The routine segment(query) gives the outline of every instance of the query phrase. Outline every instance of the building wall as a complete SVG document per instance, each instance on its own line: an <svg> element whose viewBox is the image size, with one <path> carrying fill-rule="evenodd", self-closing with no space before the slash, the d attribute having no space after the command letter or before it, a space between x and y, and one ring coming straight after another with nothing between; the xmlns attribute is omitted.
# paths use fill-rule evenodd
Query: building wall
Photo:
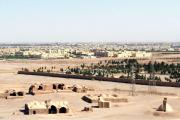
<svg viewBox="0 0 180 120"><path fill-rule="evenodd" d="M50 114L49 111L51 109L45 108L47 109L41 108L43 109L28 109L28 107L25 107L25 114L31 115L38 114ZM65 113L61 111L63 110L61 109L63 108L67 109L65 111L66 114L67 113L69 112L69 108L63 107L59 108L57 108L57 113L61 113L59 112Z"/></svg>
<svg viewBox="0 0 180 120"><path fill-rule="evenodd" d="M30 109L29 111L29 115L36 114L48 114L49 112L49 110L47 109Z"/></svg>
<svg viewBox="0 0 180 120"><path fill-rule="evenodd" d="M22 71L18 71L18 74L34 75L49 76L55 77L70 78L79 79L83 79L92 80L92 79L104 81L118 82L127 83L131 83L131 80L130 79L114 78L103 77L93 76L84 76L80 75L64 74L53 73L37 72L30 72ZM158 86L163 86L176 87L180 87L180 83L171 82L167 82L157 81L156 84ZM149 83L149 81L145 80L138 79L137 81L136 79L136 84L144 85L148 85Z"/></svg>

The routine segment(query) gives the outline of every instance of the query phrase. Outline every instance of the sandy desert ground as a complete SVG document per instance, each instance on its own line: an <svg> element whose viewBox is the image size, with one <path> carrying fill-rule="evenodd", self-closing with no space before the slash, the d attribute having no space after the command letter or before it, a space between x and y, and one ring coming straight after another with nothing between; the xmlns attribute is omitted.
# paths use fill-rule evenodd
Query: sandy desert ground
<svg viewBox="0 0 180 120"><path fill-rule="evenodd" d="M0 119L3 120L60 120L58 119L65 120L93 120L91 119L98 120L180 120L180 88L162 87L156 87L157 92L162 93L162 95L147 94L148 88L147 86L140 85L136 85L136 96L130 96L128 91L130 88L129 84L118 83L97 81L81 80L75 79L70 79L50 77L37 76L25 75L21 75L17 74L17 70L21 69L22 67L26 67L31 68L41 66L49 66L58 65L62 66L73 65L77 65L82 63L82 61L71 60L67 61L62 60L58 61L49 61L33 60L35 61L29 60L17 60L15 61L0 61L0 92L3 92L8 89L13 89L27 91L29 86L34 83L63 83L72 85L77 84L84 85L90 87L94 87L95 91L88 92L88 94L103 93L114 93L124 97L128 98L129 103L123 103L113 104L111 108L94 108L92 112L81 112L82 108L86 106L91 106L91 104L85 102L80 98L87 93L54 93L34 96L28 95L21 99L0 99ZM24 115L21 111L26 103L33 100L43 101L48 99L55 100L65 100L69 102L71 108L71 112L66 114L48 115ZM164 97L168 97L168 103L172 106L174 111L171 113L156 112L156 108L161 104ZM168 92L171 95L167 95Z"/></svg>

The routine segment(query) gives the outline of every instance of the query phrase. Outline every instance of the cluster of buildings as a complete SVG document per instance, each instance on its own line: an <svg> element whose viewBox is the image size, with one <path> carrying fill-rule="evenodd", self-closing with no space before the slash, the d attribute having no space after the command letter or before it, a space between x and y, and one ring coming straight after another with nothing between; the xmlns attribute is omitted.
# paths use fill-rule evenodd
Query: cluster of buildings
<svg viewBox="0 0 180 120"><path fill-rule="evenodd" d="M129 101L128 100L127 98L123 98L119 96L116 94L94 94L92 95L88 94L84 96L83 95L82 99L87 102L90 103L98 103L99 101L100 100L112 102L112 103L125 102L125 103Z"/></svg>
<svg viewBox="0 0 180 120"><path fill-rule="evenodd" d="M26 58L47 59L52 59L73 58L87 58L106 57L110 57L127 58L131 57L144 58L148 58L152 56L151 52L162 51L160 52L167 51L171 51L169 52L176 51L180 51L180 47L179 43L133 43L129 44L115 43L58 43L54 44L25 44L13 45L15 44L7 45L0 45L0 58Z"/></svg>
<svg viewBox="0 0 180 120"><path fill-rule="evenodd" d="M29 87L29 89L28 93L32 95L43 94L52 93L62 91L67 92L71 92L84 93L88 91L92 91L95 89L91 89L84 86L78 85L76 84L72 86L70 85L66 85L62 83L55 83L53 84L34 84Z"/></svg>
<svg viewBox="0 0 180 120"><path fill-rule="evenodd" d="M56 59L65 58L69 58L70 54L70 51L67 49L50 49L46 50L27 50L15 52L15 56L24 56L26 58L32 58L47 59L54 59L52 58Z"/></svg>
<svg viewBox="0 0 180 120"><path fill-rule="evenodd" d="M54 49L56 50L51 49L50 50L42 51L26 51L16 52L15 55L19 55L27 57L31 57L44 59L48 59L55 58L53 59L64 58L89 58L106 57L110 57L127 58L133 57L138 58L149 58L153 55L149 52L143 51L117 51L99 50L88 50L90 51L84 50L78 50L60 49Z"/></svg>
<svg viewBox="0 0 180 120"><path fill-rule="evenodd" d="M4 93L0 93L0 98L10 99L23 98L25 94L24 91L19 91L12 89L8 90L7 89Z"/></svg>
<svg viewBox="0 0 180 120"><path fill-rule="evenodd" d="M118 50L120 51L106 50L97 49L89 50L79 49L75 50L69 49L59 49L55 48L47 49L48 50L44 49L24 49L24 50L16 48L7 48L0 50L0 55L3 59L4 56L5 58L9 56L14 57L18 59L19 58L28 58L45 59L56 59L73 58L91 58L108 57L126 58L134 57L141 58L149 58L152 56L151 52L141 51L134 51Z"/></svg>
<svg viewBox="0 0 180 120"><path fill-rule="evenodd" d="M100 57L110 57L125 58L151 58L152 57L152 53L151 52L141 51L96 51L95 54L95 56Z"/></svg>
<svg viewBox="0 0 180 120"><path fill-rule="evenodd" d="M38 101L34 100L34 101L29 102L25 104L24 109L24 114L32 115L35 114L54 114L63 113L67 113L70 111L70 107L68 102L66 101L58 100L60 101L48 100L42 101ZM66 85L63 83L54 83L52 84L32 84L29 88L28 95L35 95L55 93L62 91L60 92L72 92L81 93L85 93L88 91L93 90L88 88L87 87L75 84L76 85ZM23 98L25 97L25 93L24 91L8 90L3 93L0 93L0 98L8 99L12 99Z"/></svg>
<svg viewBox="0 0 180 120"><path fill-rule="evenodd" d="M13 55L11 56L15 55L15 53L20 51L20 48L18 47L3 47L1 48L0 49L0 56L10 56Z"/></svg>
<svg viewBox="0 0 180 120"><path fill-rule="evenodd" d="M24 114L30 115L39 114L50 114L69 113L71 110L71 108L68 102L66 101L59 100L57 101L51 100L39 101L35 100L29 102L24 105ZM63 83L44 84L40 83L42 84L32 84L29 88L27 95L32 95L49 94L53 92L54 93L61 91L62 93L63 91L67 92L67 90L78 93L85 93L88 91L94 91L94 89L79 85L75 84L76 85L66 85ZM86 95L82 97L83 100L89 103L95 103L98 105L95 107L100 108L109 108L111 107L111 103L126 102L128 102L127 98L122 98L115 94L109 95L111 94L95 94L93 95ZM25 97L25 93L23 91L9 90L5 92L4 95L6 95L6 99L10 98L21 98ZM89 107L83 107L85 108L81 111L93 111L93 106Z"/></svg>
<svg viewBox="0 0 180 120"><path fill-rule="evenodd" d="M70 104L67 102L69 101L59 100L58 101L52 100L38 101L34 100L24 104L24 114L30 115L41 114L54 114L69 113L71 110ZM91 104L92 102L93 104L93 105L89 107L83 107L85 108L81 111L90 111L92 112L94 107L102 109L103 108L111 108L113 103L127 103L128 101L128 99L120 96L116 94L87 94L82 97L82 101L83 100ZM34 84L29 87L29 92L27 93L31 94L36 95L36 93L40 94L49 93L49 91L56 91L60 90L63 91L68 89L75 92L79 93L80 92L85 92L89 89L84 86L77 85L69 86L62 83L56 83L52 84ZM166 113L173 112L173 111L172 107L168 104L167 103L167 98L164 98L164 99L162 103L156 110L157 114L162 114ZM6 100L8 97L15 98L21 98L25 96L24 92L23 91L9 90L5 92L4 95L6 95ZM98 104L96 105L98 106L94 106L94 103ZM1 94L0 97L2 96Z"/></svg>

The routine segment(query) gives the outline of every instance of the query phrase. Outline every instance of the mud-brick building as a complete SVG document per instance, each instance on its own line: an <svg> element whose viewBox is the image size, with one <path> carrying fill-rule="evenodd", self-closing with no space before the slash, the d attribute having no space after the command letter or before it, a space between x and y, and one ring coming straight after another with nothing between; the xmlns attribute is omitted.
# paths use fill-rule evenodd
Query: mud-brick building
<svg viewBox="0 0 180 120"><path fill-rule="evenodd" d="M63 90L67 89L67 86L63 83L54 83L53 85L53 89L56 90Z"/></svg>
<svg viewBox="0 0 180 120"><path fill-rule="evenodd" d="M90 94L83 96L82 99L87 102L90 103L96 103L100 100L98 99L101 98L105 101L109 101L113 103L126 102L128 102L128 99L126 98L121 97L115 94L111 95L113 94L97 94L91 95Z"/></svg>
<svg viewBox="0 0 180 120"><path fill-rule="evenodd" d="M31 85L29 88L29 94L36 95L34 94L39 94L48 93L53 91L53 85L51 84L33 84L35 85Z"/></svg>
<svg viewBox="0 0 180 120"><path fill-rule="evenodd" d="M20 98L24 97L24 92L22 91L11 90L7 90L5 93L5 98L7 99L11 99Z"/></svg>
<svg viewBox="0 0 180 120"><path fill-rule="evenodd" d="M68 113L70 109L69 110L69 106L68 102L64 101L53 101L49 100L49 101L40 102L36 101L33 101L29 103L25 104L25 111L24 109L25 114L31 115L34 114L53 114L64 113Z"/></svg>
<svg viewBox="0 0 180 120"><path fill-rule="evenodd" d="M67 90L71 90L72 92L72 87L68 86L63 83L55 83L53 84L34 84L29 87L29 94L35 95L38 94L43 94L55 92L60 91Z"/></svg>
<svg viewBox="0 0 180 120"><path fill-rule="evenodd" d="M88 89L84 86L78 85L76 84L72 86L72 91L79 93L84 93L88 91Z"/></svg>
<svg viewBox="0 0 180 120"><path fill-rule="evenodd" d="M98 107L101 108L110 108L111 106L111 102L110 101L106 101L102 98L100 96L98 103Z"/></svg>

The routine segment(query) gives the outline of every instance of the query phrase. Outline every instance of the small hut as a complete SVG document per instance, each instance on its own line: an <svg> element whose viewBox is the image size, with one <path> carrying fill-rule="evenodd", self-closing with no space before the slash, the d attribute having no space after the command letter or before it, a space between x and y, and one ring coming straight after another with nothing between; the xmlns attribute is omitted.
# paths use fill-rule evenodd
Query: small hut
<svg viewBox="0 0 180 120"><path fill-rule="evenodd" d="M39 94L48 93L52 91L53 91L53 85L51 84L34 84L30 86L29 89L29 94L36 95L34 94Z"/></svg>
<svg viewBox="0 0 180 120"><path fill-rule="evenodd" d="M55 84L53 84L53 89L58 90L62 90L66 89L66 87L64 83L59 83L61 84L57 83Z"/></svg>
<svg viewBox="0 0 180 120"><path fill-rule="evenodd" d="M20 98L24 97L24 92L22 91L11 90L7 90L5 93L6 95L6 99Z"/></svg>
<svg viewBox="0 0 180 120"><path fill-rule="evenodd" d="M74 86L73 84L72 91L76 92L81 93L87 92L87 88L85 86L81 86L77 84L75 84Z"/></svg>
<svg viewBox="0 0 180 120"><path fill-rule="evenodd" d="M82 99L87 102L90 103L97 103L99 100L99 98L103 98L104 101L109 101L113 103L126 102L128 102L128 99L126 98L121 97L115 94L99 94L89 95L90 94L83 96Z"/></svg>
<svg viewBox="0 0 180 120"><path fill-rule="evenodd" d="M98 103L98 107L101 108L110 108L111 106L111 102L109 101L102 100L104 99L100 97Z"/></svg>

